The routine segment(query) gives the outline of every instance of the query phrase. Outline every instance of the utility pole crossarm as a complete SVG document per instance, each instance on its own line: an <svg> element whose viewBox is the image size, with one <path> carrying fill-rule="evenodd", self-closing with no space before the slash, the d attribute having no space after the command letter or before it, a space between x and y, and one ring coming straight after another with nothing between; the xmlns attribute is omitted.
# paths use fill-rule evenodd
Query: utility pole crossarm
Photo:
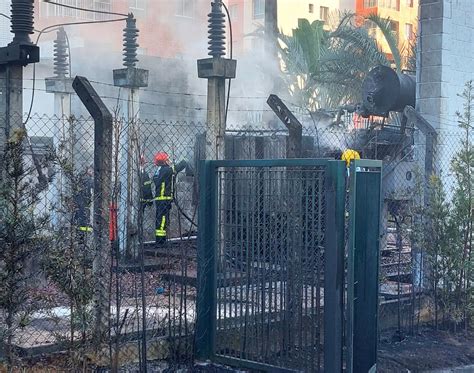
<svg viewBox="0 0 474 373"><path fill-rule="evenodd" d="M278 117L289 130L302 130L302 125L299 121L287 107L277 95L271 94L267 100L267 103L270 107L275 113Z"/></svg>
<svg viewBox="0 0 474 373"><path fill-rule="evenodd" d="M287 107L277 95L271 94L268 99L267 103L274 112L287 128L289 132L289 136L287 148L287 158L297 158L301 157L302 151L302 125L299 121L294 115Z"/></svg>
<svg viewBox="0 0 474 373"><path fill-rule="evenodd" d="M112 115L95 90L92 86L87 78L81 76L77 76L73 82L73 88L83 104L87 107L86 108L94 119L99 118L104 121L108 120L112 121L113 118Z"/></svg>

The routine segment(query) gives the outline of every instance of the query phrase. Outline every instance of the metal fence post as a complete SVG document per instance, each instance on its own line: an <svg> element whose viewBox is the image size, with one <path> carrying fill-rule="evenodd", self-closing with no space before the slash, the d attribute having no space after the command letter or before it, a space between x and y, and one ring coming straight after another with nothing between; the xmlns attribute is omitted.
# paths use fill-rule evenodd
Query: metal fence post
<svg viewBox="0 0 474 373"><path fill-rule="evenodd" d="M94 138L94 200L93 205L94 257L93 261L94 289L93 301L94 305L94 321L93 338L95 346L98 350L109 333L109 318L110 314L109 303L109 291L111 251L109 236L109 207L111 191L112 145L112 125L113 119L111 114L97 93L91 85L87 78L78 76L74 79L73 88L95 121Z"/></svg>
<svg viewBox="0 0 474 373"><path fill-rule="evenodd" d="M347 333L347 361L346 368L347 372L363 373L375 372L377 357L377 330L378 308L379 278L378 274L379 266L379 252L381 197L381 181L382 165L381 161L372 161L362 160L351 163L350 184L350 204L348 260L348 293L347 318L348 322Z"/></svg>
<svg viewBox="0 0 474 373"><path fill-rule="evenodd" d="M325 210L326 218L326 230L325 235L326 239L324 261L324 346L324 367L326 372L342 372L343 326L344 269L345 197L345 164L341 161L328 161L326 180L326 206Z"/></svg>
<svg viewBox="0 0 474 373"><path fill-rule="evenodd" d="M197 311L195 341L195 351L197 359L204 360L210 359L214 352L216 328L216 303L217 299L216 292L216 278L217 272L216 249L216 238L217 231L216 227L217 207L217 176L216 169L212 161L200 161L199 168L200 201L199 216L198 253L197 258L198 262L197 277L198 275L197 294Z"/></svg>

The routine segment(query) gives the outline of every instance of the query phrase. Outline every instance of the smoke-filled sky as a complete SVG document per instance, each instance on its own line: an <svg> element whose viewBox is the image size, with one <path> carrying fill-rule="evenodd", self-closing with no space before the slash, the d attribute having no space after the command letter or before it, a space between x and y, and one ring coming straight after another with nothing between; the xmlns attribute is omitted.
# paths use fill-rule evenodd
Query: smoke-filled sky
<svg viewBox="0 0 474 373"><path fill-rule="evenodd" d="M150 70L150 78L149 87L142 92L140 110L142 117L152 120L179 121L206 121L206 96L207 82L197 77L196 59L207 57L207 14L210 9L210 0L196 0L194 4L196 17L175 16L176 4L186 4L187 0L149 0L145 2L138 2L146 11L135 10L137 25L140 30L138 42L140 42L138 66ZM242 127L249 123L253 125L271 122L278 127L282 126L265 103L269 94L273 93L287 99L287 90L279 81L282 75L273 57L266 54L263 41L244 54L237 53L237 77L232 83L231 97L228 116L229 127ZM71 56L72 76L81 75L104 84L95 84L96 88L110 107L117 106L118 98L121 93L117 87L113 87L112 70L122 67L121 47L122 43L122 32L125 22L113 23L66 27L71 46ZM40 43L42 60L36 67L36 88L33 112L54 114L54 95L45 92L44 78L53 76L53 40L56 32L43 35ZM24 104L25 110L30 106L32 82L32 66L26 69ZM42 6L40 15L36 21L36 28L44 27L64 19L44 17L49 14L46 8ZM0 7L9 9L8 0L0 0ZM0 25L4 30L9 28L9 23L2 19ZM65 21L76 21L70 18ZM119 2L124 0L112 0Z"/></svg>

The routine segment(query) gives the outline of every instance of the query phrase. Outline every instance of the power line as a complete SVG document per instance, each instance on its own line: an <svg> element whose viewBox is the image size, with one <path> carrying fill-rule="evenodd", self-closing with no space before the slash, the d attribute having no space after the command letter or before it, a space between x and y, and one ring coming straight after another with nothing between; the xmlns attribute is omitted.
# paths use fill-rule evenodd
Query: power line
<svg viewBox="0 0 474 373"><path fill-rule="evenodd" d="M207 94L202 94L183 92L166 91L162 90L158 90L147 88L140 88L140 91L143 92L157 93L165 95L190 96L188 97L207 97ZM258 99L265 100L269 97L265 96L231 96L232 99ZM100 85L112 87L117 89L118 87L111 83L104 82L93 80L88 80L92 83ZM32 78L24 78L21 80L28 81L32 81ZM45 81L45 78L36 78L37 81ZM13 78L12 80L20 80L22 79L17 79ZM5 79L0 77L0 80ZM295 106L297 105L292 105Z"/></svg>
<svg viewBox="0 0 474 373"><path fill-rule="evenodd" d="M226 12L229 24L230 44L230 58L232 61L233 55L233 36L232 23L230 15L228 8L224 2L220 3L222 4ZM227 121L228 113L230 100L231 84L232 80L230 77L228 80L228 88L226 104L225 113L225 124Z"/></svg>
<svg viewBox="0 0 474 373"><path fill-rule="evenodd" d="M203 94L190 93L184 92L178 92L159 90L143 88L140 88L140 91L145 92L156 93L166 95L188 96L191 97L207 97L207 95ZM266 100L268 96L231 96L232 99L243 99ZM97 81L95 80L88 80L92 83L118 89L118 87L111 83ZM36 81L45 81L45 78L36 78ZM24 81L32 81L32 78L23 78ZM20 80L22 79L17 79L13 78L13 80ZM292 104L292 106L299 107L296 105ZM5 79L0 77L0 80Z"/></svg>
<svg viewBox="0 0 474 373"><path fill-rule="evenodd" d="M156 90L148 88L140 88L140 91L146 92L157 93L167 95L179 95L186 96L203 97L207 97L207 95L205 94L188 93L184 92L176 92L168 91ZM268 98L265 96L231 96L231 98L236 99L262 99L266 100ZM116 86L110 83L103 82L92 80L89 81L92 83L118 88Z"/></svg>
<svg viewBox="0 0 474 373"><path fill-rule="evenodd" d="M52 29L56 29L62 26L87 25L85 24L97 24L108 23L124 21L128 18L121 18L119 19L104 20L94 21L85 21L75 22L61 23L45 27L45 28L40 31L40 34L37 39L36 44L38 43L40 36L48 30Z"/></svg>
<svg viewBox="0 0 474 373"><path fill-rule="evenodd" d="M129 15L115 12L103 11L93 9L78 7L70 5L59 3L49 0L44 0L44 2L49 4L58 6L70 9L82 11L86 12L90 12L100 14L112 15L123 16L127 17Z"/></svg>
<svg viewBox="0 0 474 373"><path fill-rule="evenodd" d="M127 98L120 98L112 96L104 95L99 94L100 98L110 100L125 102L131 102L137 104L141 104L154 107L160 107L180 109L199 111L205 111L208 109L204 107L196 107L181 105L174 105L154 103L142 101L131 101ZM263 109L230 109L229 112L272 112L271 110ZM35 89L36 91L47 92L46 89L36 88ZM22 88L28 90L33 90L33 88L27 87Z"/></svg>
<svg viewBox="0 0 474 373"><path fill-rule="evenodd" d="M35 44L37 45L41 37L44 33L52 31L57 29L62 26L81 25L88 24L105 23L122 21L128 18L122 18L120 19L111 20L93 21L76 22L66 23L62 23L48 26L39 31ZM31 116L32 109L34 104L35 93L36 83L36 62L33 65L33 83L32 92L29 109L27 117L24 123L25 126Z"/></svg>

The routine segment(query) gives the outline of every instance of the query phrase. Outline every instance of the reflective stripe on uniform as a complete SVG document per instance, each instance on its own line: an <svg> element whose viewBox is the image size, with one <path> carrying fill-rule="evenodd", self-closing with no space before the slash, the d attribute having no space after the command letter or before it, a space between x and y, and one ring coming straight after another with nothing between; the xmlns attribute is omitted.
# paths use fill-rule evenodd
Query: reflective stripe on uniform
<svg viewBox="0 0 474 373"><path fill-rule="evenodd" d="M161 230L157 229L155 232L156 237L166 237L166 232L165 230Z"/></svg>
<svg viewBox="0 0 474 373"><path fill-rule="evenodd" d="M79 229L79 231L86 232L92 232L93 230L93 228L91 227L85 226L81 226L77 229Z"/></svg>
<svg viewBox="0 0 474 373"><path fill-rule="evenodd" d="M166 237L166 231L165 227L166 223L166 216L162 216L160 228L155 230L155 235L158 237Z"/></svg>
<svg viewBox="0 0 474 373"><path fill-rule="evenodd" d="M161 185L160 195L156 197L155 198L156 201L162 201L171 200L174 198L171 196L165 196L165 182L162 182Z"/></svg>
<svg viewBox="0 0 474 373"><path fill-rule="evenodd" d="M152 183L152 181L145 181L144 184L146 186L153 184Z"/></svg>
<svg viewBox="0 0 474 373"><path fill-rule="evenodd" d="M163 230L165 229L166 221L166 216L164 216L166 215L162 216L162 219L160 229Z"/></svg>

